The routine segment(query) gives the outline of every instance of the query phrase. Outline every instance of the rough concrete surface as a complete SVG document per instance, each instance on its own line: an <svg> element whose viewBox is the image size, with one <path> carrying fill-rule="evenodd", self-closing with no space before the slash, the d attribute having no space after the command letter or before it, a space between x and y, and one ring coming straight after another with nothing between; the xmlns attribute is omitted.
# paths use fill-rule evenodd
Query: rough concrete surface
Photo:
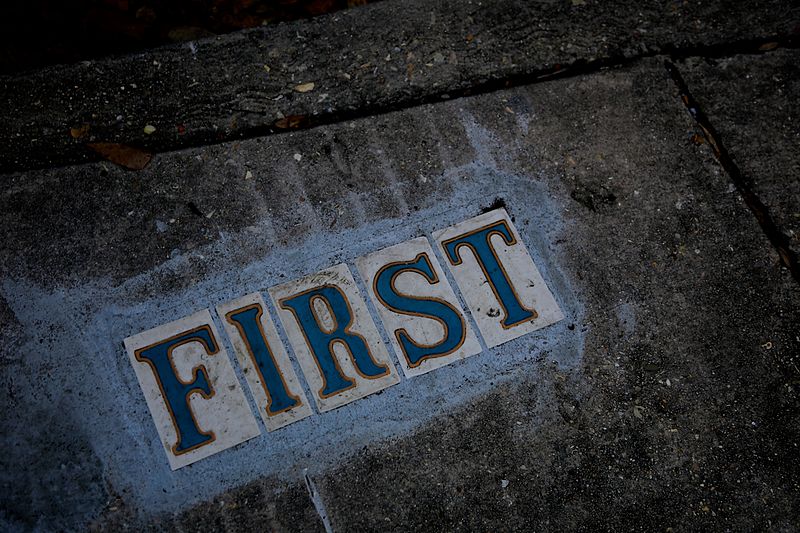
<svg viewBox="0 0 800 533"><path fill-rule="evenodd" d="M147 168L133 172L106 161L3 173L0 195L0 446L0 530L338 531L796 531L800 513L799 420L800 289L700 133L659 57L635 59L621 66L390 111L308 129L157 153ZM343 262L353 270L358 256L434 232L502 205L507 210L566 319L544 329L432 371L347 405L268 433L260 420L261 436L172 472L125 349L124 338L245 294L267 289ZM796 52L776 49L757 56L686 60L677 64L739 164L787 231L793 231L797 161L795 119ZM55 73L105 83L97 65L116 72L172 54L178 84L183 47L29 74L28 83ZM339 17L369 28L379 10L399 9L400 1L387 3L265 32L315 31ZM757 4L745 37L764 38L759 22L796 8ZM238 40L258 48L260 30L194 45L213 49ZM507 11L518 4L480 4L514 27L523 28ZM39 160L73 161L55 141ZM743 23L725 19L714 39L728 40ZM234 110L210 113L213 106L196 111L200 121L234 116ZM135 92L129 105L151 111L160 106ZM218 86L222 75L211 63L199 68ZM577 8L554 3L532 7L574 14ZM364 93L341 91L358 110ZM389 340L372 303L368 305L385 343ZM63 96L43 85L54 106ZM29 126L37 132L55 113ZM477 59L463 71L483 72Z"/></svg>
<svg viewBox="0 0 800 533"><path fill-rule="evenodd" d="M116 142L159 151L264 134L378 112L473 91L482 91L596 63L615 63L658 53L691 54L697 48L718 55L749 41L796 39L800 28L800 9L793 1L761 0L747 2L627 1L429 0L384 1L306 21L274 25L123 57L86 62L0 78L0 100L4 108L5 125L0 134L0 170L7 171L100 159L87 143ZM299 93L295 87L314 82L313 90Z"/></svg>
<svg viewBox="0 0 800 533"><path fill-rule="evenodd" d="M795 253L800 253L800 160L797 156L800 150L800 54L797 50L776 50L772 54L755 56L741 55L718 59L690 59L680 66L696 97L721 135L733 159L760 198L765 202L777 224L788 237Z"/></svg>
<svg viewBox="0 0 800 533"><path fill-rule="evenodd" d="M640 529L793 529L797 512L797 416L798 290L706 146L692 143L693 125L659 59L635 66L437 104L302 132L159 155L147 169L136 174L102 163L7 175L2 199L4 316L10 341L3 346L5 409L2 479L4 520L9 528L153 528L306 530L323 527L304 487L304 469L315 482L334 531ZM126 336L203 307L280 282L446 226L497 203L504 203L568 318L557 326L400 384L374 396L261 437L173 473L168 466L121 342Z"/></svg>

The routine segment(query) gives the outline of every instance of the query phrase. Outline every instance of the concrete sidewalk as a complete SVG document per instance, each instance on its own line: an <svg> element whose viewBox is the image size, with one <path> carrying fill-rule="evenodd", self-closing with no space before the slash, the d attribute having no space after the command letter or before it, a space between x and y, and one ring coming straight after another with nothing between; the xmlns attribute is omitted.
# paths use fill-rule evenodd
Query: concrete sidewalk
<svg viewBox="0 0 800 533"><path fill-rule="evenodd" d="M795 268L800 228L797 12L776 2L712 6L675 5L676 23L655 8L623 6L602 16L615 35L657 40L659 46L621 55L622 43L595 50L599 7L591 3L433 3L388 1L307 22L281 25L272 33L246 32L212 41L3 79L5 101L15 103L3 163L0 317L3 411L0 524L7 530L179 530L373 531L754 530L796 531L798 511L800 289ZM261 293L307 399L316 397L270 289L344 262L400 378L395 385L338 408L312 415L270 432L256 414L257 436L173 471L124 339L208 308L219 332L227 322L215 306L246 294ZM356 267L359 257L419 237L428 239L480 345L477 353L422 375L407 378L392 347L394 340ZM565 318L493 347L461 279L438 246L437 231L504 208ZM123 142L154 151L152 161L138 172L89 157L84 142ZM275 62L267 49L291 45L295 70L283 68L274 91L248 92L244 69ZM260 411L232 338L219 335L250 411ZM202 126L196 135L145 138L141 125L158 116L158 134L188 118ZM344 62L380 64L371 74L332 83ZM218 105L221 99L251 102L245 128L219 126L242 118L240 105ZM390 14L408 14L407 34L399 38L385 23ZM165 101L157 96L186 85L185 75L209 81ZM92 139L72 138L68 130L86 119ZM273 129L274 122L291 116L323 117ZM67 114L70 76L82 95ZM420 82L405 66L427 53L414 72L430 72ZM566 64L563 53L580 67L543 80ZM686 43L697 27L708 28L701 43ZM441 41L461 44L452 63ZM372 52L354 61L360 36ZM154 63L162 64L158 79L141 74ZM137 86L124 98L104 88ZM559 32L529 30L568 21ZM297 93L291 85L313 81L314 89ZM116 131L106 119L125 113ZM333 30L359 27L345 39ZM481 37L492 46L470 48ZM484 36L473 28L496 28Z"/></svg>

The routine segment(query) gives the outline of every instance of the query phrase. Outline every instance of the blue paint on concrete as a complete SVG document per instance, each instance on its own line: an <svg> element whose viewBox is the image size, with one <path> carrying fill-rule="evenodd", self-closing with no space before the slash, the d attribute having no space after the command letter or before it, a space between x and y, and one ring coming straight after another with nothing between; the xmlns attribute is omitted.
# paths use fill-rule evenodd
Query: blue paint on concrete
<svg viewBox="0 0 800 533"><path fill-rule="evenodd" d="M341 232L318 230L290 247L278 247L244 265L229 260L231 243L242 242L222 233L218 244L173 258L152 271L115 286L100 280L75 288L46 291L18 280L3 280L2 290L16 317L29 333L30 340L22 349L30 374L21 373L19 389L29 404L56 405L79 430L102 465L104 482L142 515L175 511L265 475L302 480L304 468L314 476L366 446L393 436L407 434L439 414L449 412L493 388L499 382L537 373L537 361L542 357L568 367L579 362L584 340L582 329L567 326L581 321L583 307L559 264L554 243L569 232L545 185L476 163L448 171L441 179L450 183L439 204L400 219L386 219ZM262 428L262 436L176 471L171 470L122 342L128 336L244 294L294 279L344 261L352 266L356 257L448 226L479 214L496 197L502 198L532 256L566 316L563 321L479 354L415 378L333 411L315 415L269 434ZM160 286L164 274L188 272L194 261L215 261L214 273L175 290ZM270 220L250 232L257 239L272 239ZM370 301L368 306L385 341L389 341ZM277 320L279 334L287 347L285 333ZM220 339L232 356L230 341ZM267 299L270 314L275 317L274 305ZM243 384L241 369L234 365Z"/></svg>

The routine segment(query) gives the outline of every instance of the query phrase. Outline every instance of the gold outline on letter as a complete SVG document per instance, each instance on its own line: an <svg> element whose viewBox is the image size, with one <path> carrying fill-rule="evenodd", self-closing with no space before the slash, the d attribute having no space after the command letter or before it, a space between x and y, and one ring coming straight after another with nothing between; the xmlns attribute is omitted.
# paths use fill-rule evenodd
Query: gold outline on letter
<svg viewBox="0 0 800 533"><path fill-rule="evenodd" d="M444 332L443 341L449 337L449 329L446 323L439 317L401 310L392 306L381 297L377 289L377 280L384 271L392 267L400 265L409 265L417 262L423 256L433 275L432 279L419 270L411 267L395 272L390 279L390 287L398 296L417 301L433 301L441 303L456 313L462 323L462 335L459 344L448 352L440 354L423 356L417 363L411 363L399 335L403 332L416 347L425 349L433 348L442 343L426 344L418 344L404 327L394 331L398 344L410 369L418 367L426 360L450 355L460 349L466 340L466 323L462 315L451 303L439 298L427 298L408 295L398 291L395 285L397 277L404 272L415 272L427 280L430 286L439 283L439 277L426 252L420 252L412 261L397 261L386 264L377 271L373 277L372 288L376 298L388 309L398 314L409 316L416 316L434 320L440 323Z"/></svg>
<svg viewBox="0 0 800 533"><path fill-rule="evenodd" d="M256 302L237 309L232 310L225 314L226 321L233 325L236 329L247 350L250 359L256 371L262 387L268 399L266 410L267 416L272 417L303 405L301 398L295 395L287 385L282 369L275 357L264 330L262 322L262 317L264 314L263 308L260 303ZM273 399L268 389L260 367L257 362L251 345L240 323L231 318L232 315L248 311L251 309L257 309L256 321L260 333L286 392L289 397L297 402L296 404L274 412L270 409Z"/></svg>
<svg viewBox="0 0 800 533"><path fill-rule="evenodd" d="M198 423L194 412L189 401L191 395L196 393L206 400L212 398L216 393L205 365L201 364L192 368L192 380L188 382L183 381L177 371L172 355L175 349L191 342L198 342L206 348L207 355L211 356L219 353L219 345L209 323L159 341L134 351L135 360L150 366L161 393L162 399L167 409L176 434L176 442L171 448L173 455L178 456L188 453L203 446L211 444L217 439L213 429L207 432L202 430ZM201 435L210 436L211 439L195 445L179 452L177 448L181 441L181 433L178 427L174 413L170 404L167 400L165 391L159 375L155 366L149 359L141 357L141 353L149 349L181 337L195 333L206 329L215 348L211 352L202 337L197 336L188 338L181 342L170 347L167 352L167 358L171 366L176 380L184 386L188 386L197 380L198 373L202 370L206 376L210 392L207 396L203 391L192 391L186 394L184 398L195 426Z"/></svg>
<svg viewBox="0 0 800 533"><path fill-rule="evenodd" d="M491 243L492 236L499 235L508 248L519 242L504 218L499 220L492 222L478 228L456 236L441 242L445 257L452 265L456 266L463 263L460 252L461 247L469 248L482 271L499 305L503 309L504 316L499 322L503 329L510 329L514 327L537 319L539 315L536 310L526 307L519 296L509 275ZM506 241L505 236L498 230L489 231L486 235L487 245L499 266L520 306L524 310L530 312L533 316L509 325L502 323L509 315L508 311L497 292L496 288L489 275L474 246L466 242L457 244L453 250L455 261L451 260L450 255L447 251L447 245L457 240L477 234L497 224L502 224L511 236L511 242Z"/></svg>
<svg viewBox="0 0 800 533"><path fill-rule="evenodd" d="M326 399L357 387L359 383L345 374L340 365L336 354L333 349L334 344L340 343L348 353L353 367L362 378L372 380L382 378L392 373L389 365L381 364L375 360L367 340L360 334L350 329L356 317L349 300L344 291L337 285L328 283L310 288L279 300L279 307L292 313L309 350L310 354L318 369L323 385L318 392L319 398ZM335 366L341 376L353 381L352 385L327 395L323 393L327 385L327 381L318 359L295 310L285 305L287 301L306 294L324 288L331 288L337 291L343 298L347 306L351 321L344 327L344 333L360 338L364 343L367 349L367 353L375 366L385 369L383 373L375 376L368 376L362 373L347 343L338 339L332 339L328 344L328 349ZM311 313L320 329L324 334L327 328L323 329L316 314L312 300L316 298L322 299L332 312L329 302L322 296L316 296L308 299ZM338 330L338 322L335 313L330 312L334 327L332 331Z"/></svg>

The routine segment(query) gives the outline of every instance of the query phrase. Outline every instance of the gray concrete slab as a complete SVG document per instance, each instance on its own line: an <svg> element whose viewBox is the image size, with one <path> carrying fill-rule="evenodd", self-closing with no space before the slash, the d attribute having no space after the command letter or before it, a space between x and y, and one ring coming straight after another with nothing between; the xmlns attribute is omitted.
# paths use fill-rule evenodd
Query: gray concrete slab
<svg viewBox="0 0 800 533"><path fill-rule="evenodd" d="M764 55L740 55L714 60L692 58L679 65L694 95L720 134L732 158L754 190L768 208L776 223L789 239L789 245L796 255L800 252L800 161L797 156L800 148L800 51L779 49Z"/></svg>
<svg viewBox="0 0 800 533"><path fill-rule="evenodd" d="M334 531L641 529L792 530L797 512L799 290L707 147L690 141L696 130L658 58L620 69L459 99L305 131L159 154L145 170L133 173L106 162L8 174L0 198L0 298L4 452L0 461L3 526L8 529L139 529L230 529L322 530L324 513ZM436 231L504 204L566 318L554 325L392 387L341 408L307 418L172 472L122 342L130 335L254 291L260 291L394 244ZM305 487L307 475L319 490L313 502Z"/></svg>
<svg viewBox="0 0 800 533"><path fill-rule="evenodd" d="M451 0L392 0L296 23L280 24L122 57L54 67L20 75L0 77L0 100L4 109L4 127L0 133L0 171L50 166L100 159L86 144L100 142L122 143L149 150L161 151L259 135L405 107L473 91L485 91L550 75L660 53L729 53L744 43L796 39L800 22L800 8L792 2L761 0L746 2L676 2L484 0L480 2ZM314 83L311 91L298 92L298 86Z"/></svg>

